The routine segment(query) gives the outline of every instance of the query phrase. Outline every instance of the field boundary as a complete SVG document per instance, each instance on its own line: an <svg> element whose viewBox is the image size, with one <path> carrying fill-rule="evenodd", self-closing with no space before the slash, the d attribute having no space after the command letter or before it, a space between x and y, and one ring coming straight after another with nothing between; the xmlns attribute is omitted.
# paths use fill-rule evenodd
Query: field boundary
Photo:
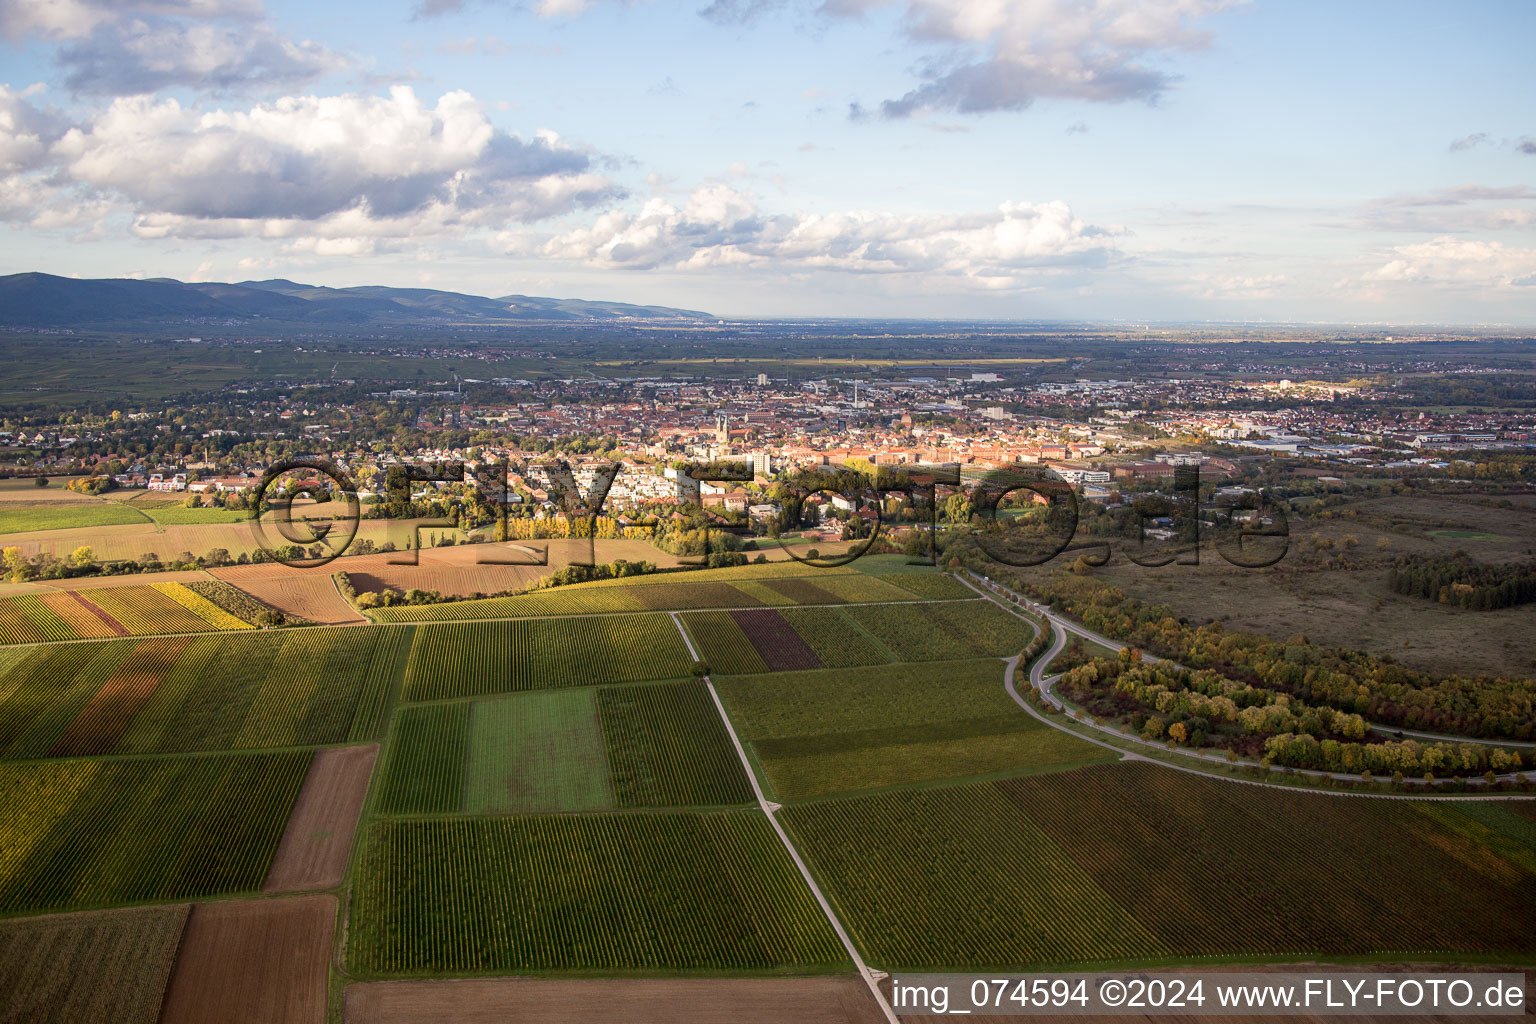
<svg viewBox="0 0 1536 1024"><path fill-rule="evenodd" d="M709 676L705 675L703 679L751 784L759 805L817 901L862 978L868 986L890 1024L899 1024L874 974L867 965L792 841L775 816L778 805L769 803L764 795L750 761ZM699 656L677 612L670 612L671 616L690 653L697 663Z"/></svg>

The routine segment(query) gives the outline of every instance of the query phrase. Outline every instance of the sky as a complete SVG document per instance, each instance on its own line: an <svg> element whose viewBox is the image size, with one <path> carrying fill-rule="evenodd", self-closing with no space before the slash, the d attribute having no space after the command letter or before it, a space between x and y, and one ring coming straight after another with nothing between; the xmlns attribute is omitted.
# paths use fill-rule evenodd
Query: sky
<svg viewBox="0 0 1536 1024"><path fill-rule="evenodd" d="M0 0L0 214L10 227L0 272L232 281L279 277L334 286L371 284L655 303L744 317L893 317L1536 325L1536 5L1526 0L1453 3L1285 0L530 0Z"/></svg>

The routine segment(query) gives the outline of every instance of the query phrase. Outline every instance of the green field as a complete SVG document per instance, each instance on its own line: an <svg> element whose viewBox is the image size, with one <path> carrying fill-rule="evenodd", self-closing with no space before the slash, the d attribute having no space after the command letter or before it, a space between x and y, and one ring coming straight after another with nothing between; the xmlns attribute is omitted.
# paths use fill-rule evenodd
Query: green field
<svg viewBox="0 0 1536 1024"><path fill-rule="evenodd" d="M151 521L145 514L131 507L115 501L62 501L53 503L15 508L0 506L0 535L62 529L141 524Z"/></svg>
<svg viewBox="0 0 1536 1024"><path fill-rule="evenodd" d="M115 1024L155 1024L189 910L185 904L0 920L0 991L4 996L4 1019L39 1024L75 1024L92 1021L111 1021Z"/></svg>
<svg viewBox="0 0 1536 1024"><path fill-rule="evenodd" d="M768 666L741 628L729 613L724 611L706 611L687 614L682 619L702 658L714 674L747 674L765 672Z"/></svg>
<svg viewBox="0 0 1536 1024"><path fill-rule="evenodd" d="M379 811L387 814L526 813L601 811L615 808L729 805L751 802L751 788L704 684L690 681L594 688L578 687L520 693L508 697L402 707L397 717L381 791Z"/></svg>
<svg viewBox="0 0 1536 1024"><path fill-rule="evenodd" d="M871 965L884 969L1019 969L1027 966L1166 956L1170 947L1121 908L1047 836L990 784L903 792L788 806L782 816Z"/></svg>
<svg viewBox="0 0 1536 1024"><path fill-rule="evenodd" d="M755 810L390 821L366 828L349 926L348 969L362 976L554 972L770 972L847 970L850 966L830 926L763 816Z"/></svg>
<svg viewBox="0 0 1536 1024"><path fill-rule="evenodd" d="M119 640L18 648L0 664L0 760L115 753L134 754L251 749L329 744L377 737L410 630L372 628L344 630L309 630Z"/></svg>
<svg viewBox="0 0 1536 1024"><path fill-rule="evenodd" d="M779 613L811 648L826 668L846 668L886 663L891 659L875 640L858 627L840 609L788 608Z"/></svg>
<svg viewBox="0 0 1536 1024"><path fill-rule="evenodd" d="M567 811L601 811L615 807L601 723L598 716L597 693L593 688L569 688L557 690L527 692L502 699L474 702L471 713L467 771L463 790L462 809L470 813L537 813Z"/></svg>
<svg viewBox="0 0 1536 1024"><path fill-rule="evenodd" d="M379 799L379 810L384 813L399 814L453 813L460 809L463 798L471 705L467 701L448 704L403 707L397 714L389 736L388 752Z"/></svg>
<svg viewBox="0 0 1536 1024"><path fill-rule="evenodd" d="M651 685L601 688L598 701L613 779L613 789L620 807L720 805L752 802L752 790L716 708L703 683L668 683Z"/></svg>
<svg viewBox="0 0 1536 1024"><path fill-rule="evenodd" d="M37 993L89 1020L104 997L55 965L86 959L115 995L112 1019L134 1020L173 957L181 907L107 920L94 907L258 895L316 747L381 741L341 900L335 964L347 977L787 975L851 971L832 928L755 800L751 780L669 609L678 608L767 798L865 957L881 970L992 971L1102 965L1345 958L1526 961L1536 953L1536 802L1382 800L1253 787L1128 760L1028 714L1003 689L1005 661L1032 643L1033 625L932 570L886 555L862 569L814 570L793 563L633 577L486 601L387 610L423 624L207 632L0 646L0 962L0 985ZM38 592L0 599L0 638L34 630L59 639L117 621L138 631L220 616L177 591L133 586L84 593ZM21 916L76 909L89 914L31 922ZM445 621L469 609L469 618L497 609L504 621Z"/></svg>
<svg viewBox="0 0 1536 1024"><path fill-rule="evenodd" d="M790 805L783 815L873 964L889 969L994 969L1215 955L1254 960L1325 956L1484 955L1527 958L1536 948L1527 923L1536 893L1536 851L1451 805L1336 797L1238 785L1129 761L988 783Z"/></svg>
<svg viewBox="0 0 1536 1024"><path fill-rule="evenodd" d="M674 622L665 614L651 614L501 622L426 625L418 628L406 673L406 699L412 701L436 700L576 685L674 678L687 675L693 664Z"/></svg>
<svg viewBox="0 0 1536 1024"><path fill-rule="evenodd" d="M109 761L68 760L0 766L0 802L8 811L0 823L0 914L85 908L154 900L163 901L255 891L262 882L310 760L308 751Z"/></svg>
<svg viewBox="0 0 1536 1024"><path fill-rule="evenodd" d="M237 510L209 507L190 508L180 505L162 507L144 508L142 513L160 525L194 525L228 523L248 521L253 518L253 512L246 510Z"/></svg>
<svg viewBox="0 0 1536 1024"><path fill-rule="evenodd" d="M845 613L904 661L949 660L987 655L1010 656L1019 653L1034 635L1032 626L989 601L973 600L932 604L859 606L846 609Z"/></svg>
<svg viewBox="0 0 1536 1024"><path fill-rule="evenodd" d="M893 576L888 581L845 568L818 569L793 563L769 563L731 568L662 573L582 583L506 597L425 605L372 609L367 613L378 622L429 622L614 613L651 610L660 611L875 602L910 602L932 598L974 598L974 593L948 577L923 577Z"/></svg>
<svg viewBox="0 0 1536 1024"><path fill-rule="evenodd" d="M787 800L990 774L1027 772L1101 760L1114 754L1039 722L1017 707L1002 688L1003 663L992 660L923 665L783 673L722 680L718 688L742 740L751 745L777 798Z"/></svg>

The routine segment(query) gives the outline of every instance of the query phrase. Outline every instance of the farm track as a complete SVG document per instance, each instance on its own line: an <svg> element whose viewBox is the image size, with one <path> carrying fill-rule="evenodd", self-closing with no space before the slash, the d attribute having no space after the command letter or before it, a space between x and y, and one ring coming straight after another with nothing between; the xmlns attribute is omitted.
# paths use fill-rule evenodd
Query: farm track
<svg viewBox="0 0 1536 1024"><path fill-rule="evenodd" d="M775 815L780 805L770 803L766 798L745 750L714 687L712 680L706 675L703 680L746 773L759 806L790 856L858 971L877 1001L889 1024L897 1024L897 1019L879 985L881 974L872 971L865 962L801 855ZM699 656L676 611L671 617L690 654L697 661Z"/></svg>

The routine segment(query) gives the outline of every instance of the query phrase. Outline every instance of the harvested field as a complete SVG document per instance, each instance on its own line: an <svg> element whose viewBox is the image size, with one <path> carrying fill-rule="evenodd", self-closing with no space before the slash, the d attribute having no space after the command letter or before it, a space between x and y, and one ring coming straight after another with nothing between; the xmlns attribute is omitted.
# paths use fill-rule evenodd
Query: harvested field
<svg viewBox="0 0 1536 1024"><path fill-rule="evenodd" d="M341 883L378 750L377 743L352 747L324 749L315 754L288 821L263 887L264 892L290 892L333 887Z"/></svg>
<svg viewBox="0 0 1536 1024"><path fill-rule="evenodd" d="M779 612L770 609L734 611L730 614L762 657L769 672L822 668L822 663L818 656Z"/></svg>
<svg viewBox="0 0 1536 1024"><path fill-rule="evenodd" d="M160 1015L160 1024L266 1024L325 1024L327 1017L327 983L336 909L336 899L328 894L303 897L195 905L188 921Z"/></svg>
<svg viewBox="0 0 1536 1024"><path fill-rule="evenodd" d="M284 614L324 625L362 623L367 621L337 590L329 574L282 578L253 579L236 584L241 591Z"/></svg>
<svg viewBox="0 0 1536 1024"><path fill-rule="evenodd" d="M155 1024L189 908L186 904L12 919L0 923L0 1021L34 1024L83 1024L107 1020L115 1024Z"/></svg>
<svg viewBox="0 0 1536 1024"><path fill-rule="evenodd" d="M712 1024L725 1020L738 1024L776 1024L791 1020L804 1024L877 1024L885 1019L869 989L856 977L801 978L544 980L527 978L357 983L346 990L344 1017L345 1024L501 1024L508 1020L507 1007L518 1007L518 1024L569 1024L591 1021L622 1021L626 1024Z"/></svg>

